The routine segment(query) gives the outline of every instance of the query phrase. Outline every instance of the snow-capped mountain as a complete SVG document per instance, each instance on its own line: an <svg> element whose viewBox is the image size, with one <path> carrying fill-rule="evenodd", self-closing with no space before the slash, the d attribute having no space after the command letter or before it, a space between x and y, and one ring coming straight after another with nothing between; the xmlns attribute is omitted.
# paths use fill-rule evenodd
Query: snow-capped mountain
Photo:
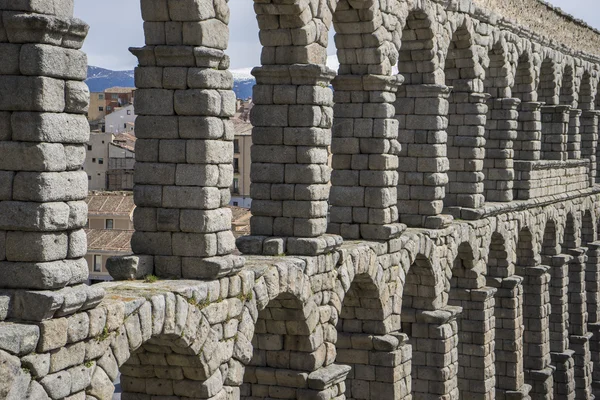
<svg viewBox="0 0 600 400"><path fill-rule="evenodd" d="M88 77L85 81L91 92L102 92L106 89L112 87L135 87L134 80L134 70L124 71L115 71L93 66L88 66Z"/></svg>
<svg viewBox="0 0 600 400"><path fill-rule="evenodd" d="M113 87L135 87L133 70L121 71L115 71L93 66L88 66L88 77L85 81L91 92L102 92L108 88ZM252 88L255 83L255 78L250 74L251 68L245 69L231 70L234 77L234 86L233 90L238 98L246 99L252 97Z"/></svg>

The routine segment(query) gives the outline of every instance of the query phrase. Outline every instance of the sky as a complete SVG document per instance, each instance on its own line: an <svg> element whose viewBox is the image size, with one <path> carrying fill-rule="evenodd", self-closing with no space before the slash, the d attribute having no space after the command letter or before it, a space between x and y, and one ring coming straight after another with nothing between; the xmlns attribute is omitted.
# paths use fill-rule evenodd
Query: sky
<svg viewBox="0 0 600 400"><path fill-rule="evenodd" d="M100 3L96 0L75 0L75 16L82 19L90 25L90 30L83 49L88 55L88 64L114 70L129 70L134 68L138 62L128 51L128 47L140 47L144 45L144 40L139 0L104 0ZM231 12L230 25L230 41L227 53L231 56L231 69L245 69L260 65L260 56L261 48L258 38L258 27L253 9L253 0L229 0L229 5ZM595 28L600 29L600 8L597 0L550 0L549 2L578 18L582 19ZM331 44L328 54L335 54L335 50ZM102 7L97 6L102 3Z"/></svg>

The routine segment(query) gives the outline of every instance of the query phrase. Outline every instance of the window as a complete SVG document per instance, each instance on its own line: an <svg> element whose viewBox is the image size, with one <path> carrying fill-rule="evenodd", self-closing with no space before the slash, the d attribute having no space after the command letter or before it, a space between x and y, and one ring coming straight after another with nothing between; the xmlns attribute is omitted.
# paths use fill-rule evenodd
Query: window
<svg viewBox="0 0 600 400"><path fill-rule="evenodd" d="M118 94L112 94L111 97L113 100L117 100L119 98Z"/></svg>
<svg viewBox="0 0 600 400"><path fill-rule="evenodd" d="M88 145L87 147L88 151L92 151L92 145Z"/></svg>
<svg viewBox="0 0 600 400"><path fill-rule="evenodd" d="M113 229L114 224L114 220L112 219L106 219L105 222L105 229Z"/></svg>
<svg viewBox="0 0 600 400"><path fill-rule="evenodd" d="M234 173L239 173L239 160L238 158L234 158L233 163Z"/></svg>
<svg viewBox="0 0 600 400"><path fill-rule="evenodd" d="M236 178L234 178L233 183L233 190L232 190L235 194L239 193L239 180Z"/></svg>
<svg viewBox="0 0 600 400"><path fill-rule="evenodd" d="M104 100L104 94L99 94L98 99L100 100Z"/></svg>
<svg viewBox="0 0 600 400"><path fill-rule="evenodd" d="M234 201L233 204L233 206L238 206L239 204L239 203Z"/></svg>
<svg viewBox="0 0 600 400"><path fill-rule="evenodd" d="M98 158L98 164L103 164L103 158Z"/></svg>
<svg viewBox="0 0 600 400"><path fill-rule="evenodd" d="M95 163L96 162L96 158L92 158L92 162Z"/></svg>
<svg viewBox="0 0 600 400"><path fill-rule="evenodd" d="M88 176L88 180L91 181L92 178L89 174Z"/></svg>
<svg viewBox="0 0 600 400"><path fill-rule="evenodd" d="M100 106L99 109L100 112L103 112L104 111L104 107L102 106Z"/></svg>
<svg viewBox="0 0 600 400"><path fill-rule="evenodd" d="M125 122L124 124L124 128L127 128L127 124Z"/></svg>
<svg viewBox="0 0 600 400"><path fill-rule="evenodd" d="M98 255L94 255L94 272L101 272L102 270L102 256Z"/></svg>
<svg viewBox="0 0 600 400"><path fill-rule="evenodd" d="M131 110L127 110L127 115L131 115Z"/></svg>
<svg viewBox="0 0 600 400"><path fill-rule="evenodd" d="M237 154L239 153L239 141L240 140L236 139L234 141L234 153Z"/></svg>
<svg viewBox="0 0 600 400"><path fill-rule="evenodd" d="M111 111L111 106L107 106L106 109L106 111Z"/></svg>

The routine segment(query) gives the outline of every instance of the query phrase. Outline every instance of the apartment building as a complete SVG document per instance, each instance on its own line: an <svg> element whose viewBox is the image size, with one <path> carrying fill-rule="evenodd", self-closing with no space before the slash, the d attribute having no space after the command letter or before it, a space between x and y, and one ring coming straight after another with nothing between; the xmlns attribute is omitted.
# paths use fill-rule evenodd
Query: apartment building
<svg viewBox="0 0 600 400"><path fill-rule="evenodd" d="M251 204L250 189L250 168L251 162L250 155L252 143L252 126L249 120L249 114L252 107L251 100L246 101L238 100L237 111L232 120L235 129L234 146L234 158L233 162L234 174L233 184L231 190L231 201L229 205L249 208Z"/></svg>
<svg viewBox="0 0 600 400"><path fill-rule="evenodd" d="M106 260L112 256L131 254L130 242L133 231L132 215L135 207L132 192L100 192L94 191L89 194L86 200L88 207L88 225L86 231L88 242L88 252L86 256L91 282L107 280L111 279L106 269Z"/></svg>

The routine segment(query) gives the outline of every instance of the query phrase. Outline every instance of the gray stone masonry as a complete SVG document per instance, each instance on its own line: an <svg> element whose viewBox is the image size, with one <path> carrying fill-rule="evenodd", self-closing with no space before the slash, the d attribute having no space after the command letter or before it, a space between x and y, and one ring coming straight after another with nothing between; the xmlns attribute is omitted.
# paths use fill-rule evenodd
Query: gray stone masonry
<svg viewBox="0 0 600 400"><path fill-rule="evenodd" d="M229 9L220 2L189 1L142 1L146 47L132 50L139 60L135 75L137 89L135 100L137 142L134 199L137 206L134 215L135 232L131 244L136 257L125 260L112 260L107 267L118 279L139 278L151 274L164 278L213 279L234 274L243 267L243 258L234 255L235 241L231 228L231 211L226 208L230 200L230 187L233 181L233 148L234 128L229 119L235 113L235 99L232 74L228 71L229 57L223 52L227 48Z"/></svg>
<svg viewBox="0 0 600 400"><path fill-rule="evenodd" d="M140 0L146 46L136 49L136 156L133 255L111 259L107 266L115 281L86 286L86 176L81 170L89 128L85 116L89 98L84 82L87 59L80 49L89 27L73 17L74 0L0 0L0 400L111 400L119 377L123 400L494 400L592 400L600 395L600 192L597 181L600 33L536 0L303 1L254 1L263 49L254 87L251 235L234 242L229 209L233 151L235 99L227 54L229 11L226 0ZM326 66L329 31L333 26L339 63L337 74Z"/></svg>
<svg viewBox="0 0 600 400"><path fill-rule="evenodd" d="M87 261L83 258L88 251L84 229L88 209L84 201L87 194L87 175L81 170L90 129L86 117L89 99L88 87L82 82L86 77L87 57L80 49L89 27L82 21L73 18L73 1L52 2L30 1L1 2L2 20L0 27L0 45L2 56L0 68L0 181L0 287L8 301L2 308L2 319L9 318L25 321L39 321L67 315L95 307L103 298L103 290L83 285L88 275Z"/></svg>

